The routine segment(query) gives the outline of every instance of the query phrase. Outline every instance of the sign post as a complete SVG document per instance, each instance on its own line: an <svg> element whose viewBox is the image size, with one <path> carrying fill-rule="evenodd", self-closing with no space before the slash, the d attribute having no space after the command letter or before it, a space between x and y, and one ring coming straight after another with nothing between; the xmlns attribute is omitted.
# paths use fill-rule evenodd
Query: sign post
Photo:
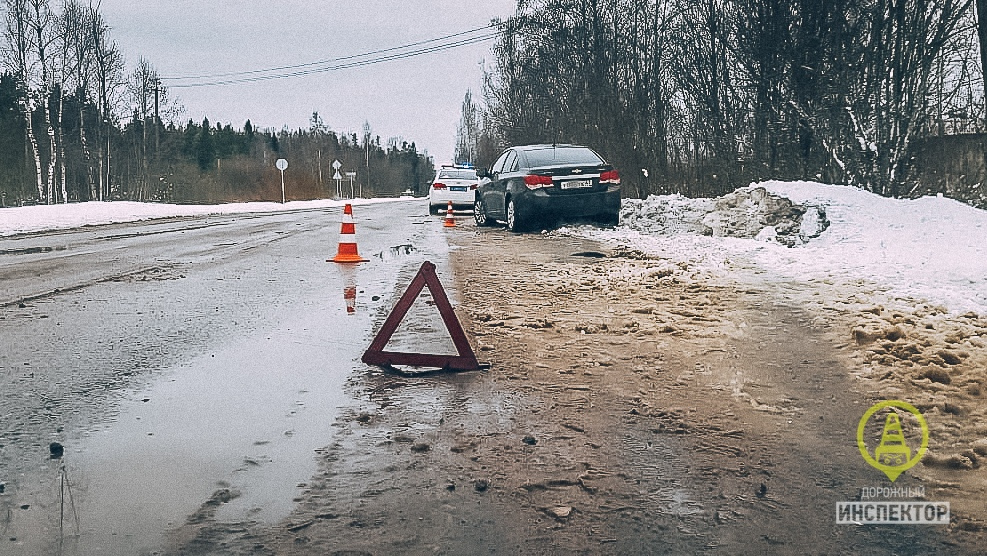
<svg viewBox="0 0 987 556"><path fill-rule="evenodd" d="M337 188L338 193L339 191L339 196L342 198L341 182L342 178L341 174L337 170L334 174L333 179L336 180Z"/></svg>
<svg viewBox="0 0 987 556"><path fill-rule="evenodd" d="M351 199L354 198L354 180L356 176L356 172L346 172L345 174L346 178L348 178L350 182L351 190ZM361 196L362 198L362 193Z"/></svg>
<svg viewBox="0 0 987 556"><path fill-rule="evenodd" d="M336 180L336 184L337 198L342 198L341 181L341 177L339 171L342 165L340 161L337 159L332 163L332 167L334 170L334 174L333 179Z"/></svg>
<svg viewBox="0 0 987 556"><path fill-rule="evenodd" d="M288 163L286 159L281 158L276 161L276 167L280 170L281 174L282 205L286 203L285 192L284 175L284 171L288 168Z"/></svg>

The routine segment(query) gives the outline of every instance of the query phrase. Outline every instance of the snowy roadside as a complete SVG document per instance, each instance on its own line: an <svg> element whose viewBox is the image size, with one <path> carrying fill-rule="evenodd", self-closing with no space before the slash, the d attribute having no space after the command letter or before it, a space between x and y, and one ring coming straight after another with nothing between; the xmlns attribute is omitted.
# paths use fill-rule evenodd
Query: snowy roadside
<svg viewBox="0 0 987 556"><path fill-rule="evenodd" d="M695 222L708 226L710 222L737 220L736 215L729 215L712 199L687 199L676 196L653 196L643 201L627 200L622 211L622 225L614 230L579 228L562 231L680 261L685 261L709 275L721 277L752 264L766 279L807 283L812 281L861 282L895 297L924 300L957 313L969 312L987 313L987 213L954 200L930 197L913 200L889 199L854 188L808 182L766 182L737 190L742 193L759 187L807 208L806 214L814 217L813 208L822 208L829 225L815 237L796 234L793 248L777 242L774 228L768 225L726 234L740 237L717 237L718 230L698 230ZM656 228L654 224L659 217L671 224ZM815 224L809 222L810 236Z"/></svg>
<svg viewBox="0 0 987 556"><path fill-rule="evenodd" d="M0 237L18 234L75 228L85 226L131 222L163 218L232 214L259 213L341 207L347 203L359 205L414 199L411 197L369 199L293 201L283 204L272 202L254 202L211 205L185 205L120 201L106 202L93 202L4 208L0 210Z"/></svg>
<svg viewBox="0 0 987 556"><path fill-rule="evenodd" d="M980 491L981 471L987 464L987 408L983 403L987 381L987 212L946 198L930 197L913 200L888 199L853 188L806 182L768 182L739 189L725 198L692 200L666 196L625 202L620 226L610 231L586 227L563 230L559 232L602 241L621 252L635 251L684 271L676 277L689 281L727 285L738 291L770 291L778 303L803 309L813 329L832 331L836 345L848 348L848 370L872 399L906 399L928 418L931 438L920 476L939 495L952 497L957 515L974 516L981 512ZM757 201L759 188L790 201L797 207L775 227L762 224L771 207ZM817 215L813 208L825 213L826 229L813 238L795 230L815 229L810 220ZM788 236L781 239L794 247L779 243L778 228ZM768 204L783 208L787 205L777 199ZM798 215L811 217L807 228ZM727 222L718 229L708 224Z"/></svg>

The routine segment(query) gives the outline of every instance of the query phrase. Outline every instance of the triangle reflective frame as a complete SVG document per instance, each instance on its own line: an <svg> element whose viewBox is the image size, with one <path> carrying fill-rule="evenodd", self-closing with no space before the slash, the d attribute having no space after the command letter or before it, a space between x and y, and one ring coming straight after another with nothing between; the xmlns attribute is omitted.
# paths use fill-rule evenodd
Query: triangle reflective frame
<svg viewBox="0 0 987 556"><path fill-rule="evenodd" d="M434 263L425 261L414 278L385 321L369 347L362 357L362 361L367 364L381 366L406 365L420 367L431 367L449 370L462 371L477 370L481 367L458 319L437 277ZM399 325L421 292L427 286L459 355L445 355L418 353L385 351L384 349Z"/></svg>

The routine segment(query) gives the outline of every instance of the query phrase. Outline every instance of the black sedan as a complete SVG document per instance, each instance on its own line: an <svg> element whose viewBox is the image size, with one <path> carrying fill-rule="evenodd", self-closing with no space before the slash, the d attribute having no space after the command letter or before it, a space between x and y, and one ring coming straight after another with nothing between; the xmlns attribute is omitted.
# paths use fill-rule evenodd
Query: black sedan
<svg viewBox="0 0 987 556"><path fill-rule="evenodd" d="M615 225L618 221L620 205L620 180L618 172L589 147L574 145L550 145L545 144L514 147L505 150L489 170L479 169L480 178L488 178L477 188L474 205L474 218L478 226L490 225L496 220L505 221L509 230L518 232L531 229L536 225L551 225L560 220L579 220L590 219L605 225Z"/></svg>

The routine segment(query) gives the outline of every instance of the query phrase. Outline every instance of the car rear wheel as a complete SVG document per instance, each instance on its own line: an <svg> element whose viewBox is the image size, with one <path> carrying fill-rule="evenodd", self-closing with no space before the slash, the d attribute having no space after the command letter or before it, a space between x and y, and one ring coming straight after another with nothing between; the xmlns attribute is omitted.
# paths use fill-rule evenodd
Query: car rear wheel
<svg viewBox="0 0 987 556"><path fill-rule="evenodd" d="M518 216L516 206L514 199L510 199L507 204L506 211L506 217L507 229L512 232L522 232L526 229L524 223Z"/></svg>
<svg viewBox="0 0 987 556"><path fill-rule="evenodd" d="M474 220L477 226L489 226L492 224L492 220L488 218L485 205L481 199L475 199L473 210L474 216Z"/></svg>

